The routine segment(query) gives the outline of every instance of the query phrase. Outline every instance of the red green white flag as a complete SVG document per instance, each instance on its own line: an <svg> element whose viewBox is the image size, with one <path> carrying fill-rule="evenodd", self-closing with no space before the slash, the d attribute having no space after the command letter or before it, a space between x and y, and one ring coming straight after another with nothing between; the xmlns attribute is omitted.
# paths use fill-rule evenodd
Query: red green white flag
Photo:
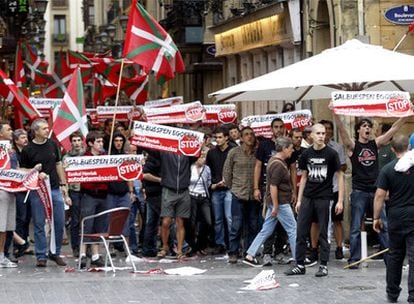
<svg viewBox="0 0 414 304"><path fill-rule="evenodd" d="M71 80L64 96L63 101L58 111L57 116L53 118L53 127L52 129L57 139L65 150L69 151L71 147L69 136L73 133L79 131L84 139L88 132L87 123L87 119L85 103L83 92L83 87L80 70L78 67L72 74Z"/></svg>
<svg viewBox="0 0 414 304"><path fill-rule="evenodd" d="M35 107L31 104L26 96L22 93L11 79L7 75L4 71L0 69L0 96L2 96L11 104L15 107L17 111L19 111L22 116L26 117L30 120L33 120L42 116Z"/></svg>
<svg viewBox="0 0 414 304"><path fill-rule="evenodd" d="M185 68L183 60L177 47L168 33L164 29L143 7L137 0L135 0L135 5L132 4L128 24L125 40L123 57L131 60L145 68L148 72L151 70L155 72L159 83L174 78L175 72L184 72Z"/></svg>

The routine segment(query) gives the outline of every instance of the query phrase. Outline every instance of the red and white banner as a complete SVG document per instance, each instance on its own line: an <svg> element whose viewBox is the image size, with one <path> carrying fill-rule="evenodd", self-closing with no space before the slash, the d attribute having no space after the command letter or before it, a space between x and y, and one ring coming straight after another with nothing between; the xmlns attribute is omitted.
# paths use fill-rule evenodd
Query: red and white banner
<svg viewBox="0 0 414 304"><path fill-rule="evenodd" d="M24 192L30 190L35 190L39 187L38 182L38 171L35 169L30 170L32 171L26 172L18 170L11 169L9 170L0 170L0 189L9 192Z"/></svg>
<svg viewBox="0 0 414 304"><path fill-rule="evenodd" d="M256 136L261 136L271 138L273 134L271 128L271 123L273 119L278 118L282 119L287 130L291 130L293 128L298 128L302 130L307 126L311 125L312 121L312 114L310 110L300 110L296 111L277 114L259 115L244 117L241 121L241 126L250 126L254 131Z"/></svg>
<svg viewBox="0 0 414 304"><path fill-rule="evenodd" d="M153 108L143 108L146 115L147 122L151 123L162 124L171 124L178 123L189 124L205 119L205 110L203 106L199 100L194 102L178 105L174 105L169 107Z"/></svg>
<svg viewBox="0 0 414 304"><path fill-rule="evenodd" d="M142 169L143 155L133 155L125 154L123 155L107 155L93 156L71 157L67 157L64 162L65 171L66 173L67 183L71 184L73 183L96 182L129 181L143 178Z"/></svg>
<svg viewBox="0 0 414 304"><path fill-rule="evenodd" d="M175 96L177 97L172 97L163 99L151 100L145 102L144 105L147 108L155 108L166 107L181 104L183 104L183 97L181 96Z"/></svg>
<svg viewBox="0 0 414 304"><path fill-rule="evenodd" d="M133 106L120 106L116 107L112 106L98 106L96 109L97 121L99 122L103 122L108 119L112 119L115 112L115 117L116 121L127 122L130 120L131 114L132 113L134 117L136 110L142 108L138 106L134 108ZM142 110L138 110L141 111L142 113Z"/></svg>
<svg viewBox="0 0 414 304"><path fill-rule="evenodd" d="M236 106L235 104L220 104L218 105L204 105L204 106L206 113L206 117L203 121L204 124L224 124L235 123L237 119L237 115Z"/></svg>
<svg viewBox="0 0 414 304"><path fill-rule="evenodd" d="M199 157L204 138L204 134L200 132L184 129L135 121L133 128L133 135L130 139L131 144L145 148L167 152L175 153L190 156L194 156Z"/></svg>
<svg viewBox="0 0 414 304"><path fill-rule="evenodd" d="M401 117L410 116L414 114L411 108L412 105L410 100L410 96L408 92L394 91L337 91L332 92L333 110L335 114L339 115L354 116L379 117Z"/></svg>
<svg viewBox="0 0 414 304"><path fill-rule="evenodd" d="M45 179L39 180L39 186L37 190L37 193L44 208L45 214L45 219L49 221L51 230L50 235L51 235L50 242L50 250L52 254L56 254L56 242L54 224L53 207L53 203L49 175Z"/></svg>

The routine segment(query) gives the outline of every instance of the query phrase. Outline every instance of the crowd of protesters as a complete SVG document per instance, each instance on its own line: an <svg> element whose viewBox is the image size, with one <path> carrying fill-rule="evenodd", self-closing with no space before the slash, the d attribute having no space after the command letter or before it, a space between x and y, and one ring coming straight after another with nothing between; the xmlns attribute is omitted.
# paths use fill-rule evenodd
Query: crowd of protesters
<svg viewBox="0 0 414 304"><path fill-rule="evenodd" d="M352 175L350 250L349 264L361 259L360 234L363 218L372 210L380 161L384 153L392 154L390 149L382 153L377 152L389 144L392 138L408 118L400 118L391 126L381 125L377 138L373 139L373 122L365 117L355 124L354 140L346 130L340 117L332 115L344 146L333 140L334 122L323 120L301 130L297 128L288 131L282 119L276 118L271 122L272 138L258 138L251 127L240 128L233 124L215 126L213 130L206 131L205 140L199 158L152 150L144 150L129 143L127 127L118 121L111 135L112 120L106 121L102 130L90 130L84 143L80 134L75 132L70 137L72 148L63 155L54 140L49 138L49 124L41 118L32 123L30 136L22 129L12 131L8 122L0 122L0 139L13 142L10 152L13 168L28 170L41 163L39 179L49 175L52 192L56 250L53 254L48 251L44 212L37 192L11 194L1 190L0 233L0 267L17 267L17 258L25 254L34 254L29 245L29 222L33 222L36 267L46 267L48 259L60 266L67 264L60 254L65 230L65 202L68 206L70 243L74 257L81 259L80 267L100 267L104 265L98 245L79 248L79 223L82 218L112 208L123 206L131 208L130 216L123 233L128 239L131 252L138 256L163 258L173 256L180 260L193 255L228 254L228 263L237 263L239 258L247 265L258 267L276 262L292 264L286 275L305 274L306 268L320 262L315 276L319 277L328 275L328 264L330 253L330 232L332 227L336 242L335 259L344 259L342 226L344 203L344 172L346 168L346 155L351 159ZM67 185L64 170L65 157L113 154L145 154L142 181L100 182L89 182ZM381 230L376 226L382 248L388 248L389 240L386 214L384 207L376 213L381 219ZM94 220L85 227L85 233L101 232L107 224L104 220ZM125 248L116 245L112 250L123 252ZM292 104L287 104L286 111L295 109Z"/></svg>

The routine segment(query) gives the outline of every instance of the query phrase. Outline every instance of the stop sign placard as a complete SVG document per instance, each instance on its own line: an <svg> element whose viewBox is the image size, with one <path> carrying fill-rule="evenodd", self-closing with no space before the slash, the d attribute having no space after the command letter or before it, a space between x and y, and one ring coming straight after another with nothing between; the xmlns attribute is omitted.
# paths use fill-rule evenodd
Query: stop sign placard
<svg viewBox="0 0 414 304"><path fill-rule="evenodd" d="M179 145L178 148L180 152L184 155L191 156L197 156L200 154L201 150L201 145L195 136L188 135L184 135L179 141Z"/></svg>
<svg viewBox="0 0 414 304"><path fill-rule="evenodd" d="M218 114L218 118L219 122L224 123L222 124L227 124L235 122L237 115L236 111L229 109L221 109Z"/></svg>
<svg viewBox="0 0 414 304"><path fill-rule="evenodd" d="M125 161L119 166L118 167L118 174L120 178L126 181L129 181L138 179L142 179L142 166L140 163L132 161Z"/></svg>
<svg viewBox="0 0 414 304"><path fill-rule="evenodd" d="M311 122L309 118L305 116L296 116L292 122L292 128L298 128L302 130L307 126L311 125Z"/></svg>
<svg viewBox="0 0 414 304"><path fill-rule="evenodd" d="M10 158L9 154L7 150L4 146L0 145L0 170L5 169L11 169Z"/></svg>
<svg viewBox="0 0 414 304"><path fill-rule="evenodd" d="M185 115L188 120L193 121L198 121L203 119L204 117L204 108L201 106L194 105L189 107L185 110Z"/></svg>
<svg viewBox="0 0 414 304"><path fill-rule="evenodd" d="M401 98L391 98L386 104L386 109L387 111L390 115L399 117L402 116L406 116L411 110L411 104L410 100L405 99Z"/></svg>

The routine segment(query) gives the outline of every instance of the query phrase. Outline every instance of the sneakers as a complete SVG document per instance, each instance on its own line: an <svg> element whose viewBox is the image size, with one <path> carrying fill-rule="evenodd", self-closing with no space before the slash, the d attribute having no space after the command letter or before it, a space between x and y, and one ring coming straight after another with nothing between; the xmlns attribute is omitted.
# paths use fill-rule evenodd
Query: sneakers
<svg viewBox="0 0 414 304"><path fill-rule="evenodd" d="M328 274L328 267L325 265L321 265L320 264L319 269L315 274L315 277L320 277L327 276Z"/></svg>
<svg viewBox="0 0 414 304"><path fill-rule="evenodd" d="M305 266L301 265L297 265L292 267L291 268L284 272L284 274L289 276L294 275L304 275L306 272Z"/></svg>
<svg viewBox="0 0 414 304"><path fill-rule="evenodd" d="M87 257L85 256L81 256L80 260L81 258L80 268L81 266L81 270L82 269L86 268L87 262Z"/></svg>
<svg viewBox="0 0 414 304"><path fill-rule="evenodd" d="M255 259L255 257L251 259L251 260L247 258L247 255L243 260L242 262L247 265L257 268L260 268L264 266L265 265L260 264L257 259L256 257Z"/></svg>
<svg viewBox="0 0 414 304"><path fill-rule="evenodd" d="M92 266L97 267L104 267L105 265L105 263L102 257L100 256L98 259L93 261L92 259L91 264L91 268Z"/></svg>
<svg viewBox="0 0 414 304"><path fill-rule="evenodd" d="M272 266L272 258L270 254L265 254L263 257L263 266Z"/></svg>
<svg viewBox="0 0 414 304"><path fill-rule="evenodd" d="M59 266L65 266L67 265L65 261L58 255L53 255L49 254L49 259L53 261Z"/></svg>
<svg viewBox="0 0 414 304"><path fill-rule="evenodd" d="M228 261L230 264L236 264L237 262L237 255L230 255Z"/></svg>
<svg viewBox="0 0 414 304"><path fill-rule="evenodd" d="M335 258L338 260L342 260L344 258L343 251L342 247L337 247L335 253Z"/></svg>
<svg viewBox="0 0 414 304"><path fill-rule="evenodd" d="M0 268L16 268L17 266L17 264L12 262L6 257L4 257L4 258L0 263Z"/></svg>
<svg viewBox="0 0 414 304"><path fill-rule="evenodd" d="M317 260L315 259L311 256L309 258L307 257L304 262L307 267L311 267L316 265L317 264Z"/></svg>

